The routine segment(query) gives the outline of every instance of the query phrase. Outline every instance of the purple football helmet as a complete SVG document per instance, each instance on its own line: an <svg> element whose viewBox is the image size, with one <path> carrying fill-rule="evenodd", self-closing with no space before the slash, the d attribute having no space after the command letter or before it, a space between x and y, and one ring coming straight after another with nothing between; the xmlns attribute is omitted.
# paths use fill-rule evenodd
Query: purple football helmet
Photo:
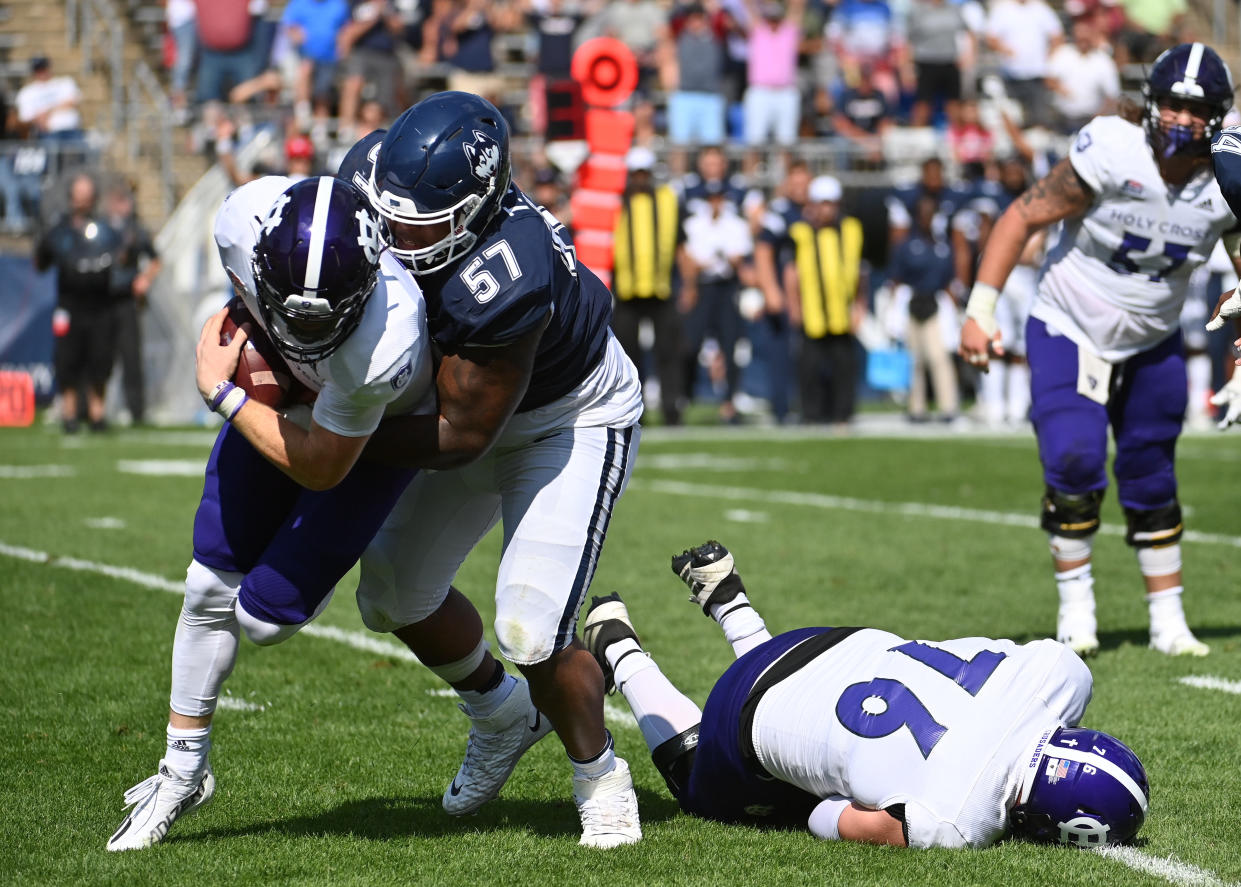
<svg viewBox="0 0 1241 887"><path fill-rule="evenodd" d="M1009 819L1014 836L1041 843L1060 843L1088 847L1125 842L1132 838L1144 822L1149 802L1149 786L1143 765L1131 749L1109 734L1078 727L1060 727L1047 736L1035 753L1037 762L1028 769L1020 791L1018 804L1012 809Z"/></svg>
<svg viewBox="0 0 1241 887"><path fill-rule="evenodd" d="M302 180L283 192L261 223L261 232L253 253L253 269L260 311L270 339L285 357L302 363L321 360L333 353L356 327L378 279L378 263L383 246L379 224L365 196L350 183L327 176Z"/></svg>
<svg viewBox="0 0 1241 887"><path fill-rule="evenodd" d="M1220 130L1224 118L1234 102L1234 84L1229 68L1214 50L1202 43L1183 43L1166 50L1155 61L1142 87L1145 106L1144 125L1148 141L1158 157L1170 157L1175 154L1206 155L1213 137ZM1191 126L1175 125L1166 130L1160 125L1160 102L1179 100L1201 103L1207 122L1203 136L1195 139Z"/></svg>

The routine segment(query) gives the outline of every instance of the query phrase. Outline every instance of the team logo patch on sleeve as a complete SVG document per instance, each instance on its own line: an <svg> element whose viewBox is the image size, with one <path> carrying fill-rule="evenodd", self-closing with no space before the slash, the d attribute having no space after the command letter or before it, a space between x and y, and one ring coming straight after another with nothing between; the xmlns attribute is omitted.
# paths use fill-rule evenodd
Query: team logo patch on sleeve
<svg viewBox="0 0 1241 887"><path fill-rule="evenodd" d="M408 360L403 367L395 374L391 380L391 385L394 390L398 390L404 387L409 381L412 376L412 363Z"/></svg>

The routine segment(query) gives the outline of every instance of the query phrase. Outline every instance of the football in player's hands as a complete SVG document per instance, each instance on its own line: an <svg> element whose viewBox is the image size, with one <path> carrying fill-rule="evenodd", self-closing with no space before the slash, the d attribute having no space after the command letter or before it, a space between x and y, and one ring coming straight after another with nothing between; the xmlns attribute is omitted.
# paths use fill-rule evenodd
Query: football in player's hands
<svg viewBox="0 0 1241 887"><path fill-rule="evenodd" d="M248 338L240 354L238 366L232 381L250 397L274 409L294 403L305 403L313 399L314 394L295 378L284 360L240 299L235 298L228 303L229 312L221 328L221 344L228 345L238 329L244 329Z"/></svg>

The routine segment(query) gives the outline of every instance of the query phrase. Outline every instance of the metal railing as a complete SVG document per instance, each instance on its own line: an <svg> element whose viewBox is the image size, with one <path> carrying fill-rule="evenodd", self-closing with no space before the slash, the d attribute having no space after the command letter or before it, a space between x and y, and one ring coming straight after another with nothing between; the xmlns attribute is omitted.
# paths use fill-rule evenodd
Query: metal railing
<svg viewBox="0 0 1241 887"><path fill-rule="evenodd" d="M118 11L110 0L66 0L67 36L69 44L80 48L84 73L101 70L109 84L109 135L123 145L131 162L146 157L152 158L164 213L170 212L175 205L176 193L172 148L173 130L170 100L146 61L137 58L127 70L124 57L125 33Z"/></svg>

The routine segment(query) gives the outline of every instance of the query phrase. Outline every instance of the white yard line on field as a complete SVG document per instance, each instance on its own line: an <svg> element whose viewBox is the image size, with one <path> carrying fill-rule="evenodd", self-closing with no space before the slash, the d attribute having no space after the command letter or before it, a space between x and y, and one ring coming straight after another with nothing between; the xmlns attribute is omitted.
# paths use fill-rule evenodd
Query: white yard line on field
<svg viewBox="0 0 1241 887"><path fill-rule="evenodd" d="M123 473L151 476L176 476L201 478L204 474L207 460L119 460L117 464L117 470Z"/></svg>
<svg viewBox="0 0 1241 887"><path fill-rule="evenodd" d="M242 711L255 711L260 712L265 711L270 703L265 705L251 702L238 698L226 695L218 697L217 708Z"/></svg>
<svg viewBox="0 0 1241 887"><path fill-rule="evenodd" d="M911 502L885 502L824 494L722 486L713 484L697 484L678 481L635 478L630 484L635 488L663 494L730 500L752 505L758 503L793 505L821 509L963 521L1038 529L1039 521L1035 515L1013 513ZM1185 541L1241 548L1241 537L1188 530L1182 535ZM1098 531L1111 536L1125 536L1125 527L1105 524Z"/></svg>
<svg viewBox="0 0 1241 887"><path fill-rule="evenodd" d="M84 525L92 529L98 529L118 530L126 528L126 522L121 518L106 516L100 517L92 517L83 519Z"/></svg>
<svg viewBox="0 0 1241 887"><path fill-rule="evenodd" d="M61 556L0 542L0 555L50 566L102 575L128 582L147 588L178 594L184 594L184 583L126 567L121 567ZM364 633L327 626L312 624L301 628L299 634L336 641L365 652L412 662L418 661L414 654L406 648Z"/></svg>
<svg viewBox="0 0 1241 887"><path fill-rule="evenodd" d="M1233 694L1241 695L1241 682L1227 680L1216 676L1204 675L1202 676L1186 676L1178 679L1179 683L1196 688L1220 691Z"/></svg>
<svg viewBox="0 0 1241 887"><path fill-rule="evenodd" d="M1118 845L1110 845L1099 848L1096 852L1106 857L1120 862L1136 871L1159 877L1179 887L1239 887L1235 883L1225 882L1213 873L1178 860L1171 856L1165 857L1150 856L1130 846Z"/></svg>
<svg viewBox="0 0 1241 887"><path fill-rule="evenodd" d="M76 469L70 465L0 465L0 479L10 480L25 479L36 479L56 477L71 477L76 475Z"/></svg>

